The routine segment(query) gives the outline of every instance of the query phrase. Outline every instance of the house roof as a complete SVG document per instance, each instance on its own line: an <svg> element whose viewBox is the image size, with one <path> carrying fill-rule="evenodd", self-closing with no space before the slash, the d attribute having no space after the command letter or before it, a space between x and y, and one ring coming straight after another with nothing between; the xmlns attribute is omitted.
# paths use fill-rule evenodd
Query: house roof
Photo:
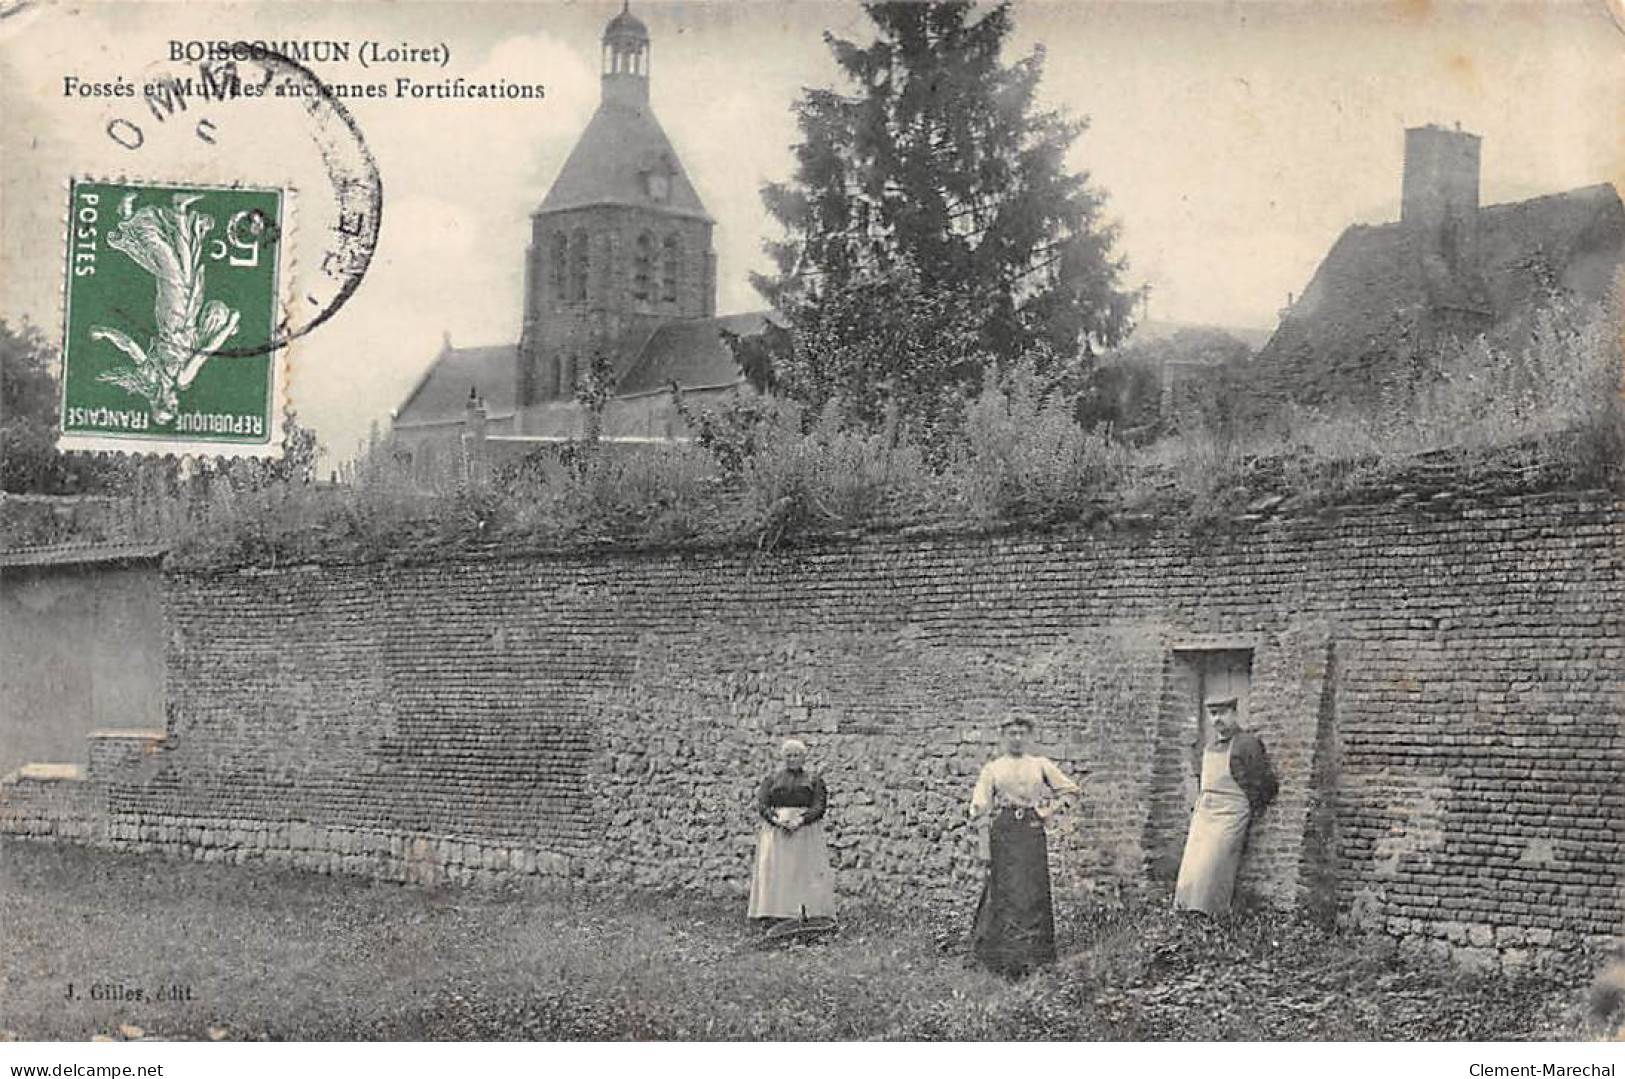
<svg viewBox="0 0 1625 1079"><path fill-rule="evenodd" d="M396 411L394 423L399 426L459 420L463 418L471 388L484 399L488 415L501 416L513 413L516 403L516 346L512 344L463 348L454 348L447 344Z"/></svg>
<svg viewBox="0 0 1625 1079"><path fill-rule="evenodd" d="M549 213L605 205L646 208L712 221L661 126L647 104L607 97L599 106L536 212ZM658 201L651 192L647 177L653 172L664 172L668 178L666 199Z"/></svg>
<svg viewBox="0 0 1625 1079"><path fill-rule="evenodd" d="M1488 297L1498 314L1515 314L1520 306L1538 298L1541 274L1549 273L1560 283L1586 298L1601 298L1614 284L1625 250L1625 204L1612 184L1604 183L1562 193L1488 207L1481 212L1480 248Z"/></svg>
<svg viewBox="0 0 1625 1079"><path fill-rule="evenodd" d="M105 563L126 563L159 560L168 552L168 544L159 542L81 541L35 546L0 549L0 566L5 568Z"/></svg>
<svg viewBox="0 0 1625 1079"><path fill-rule="evenodd" d="M770 312L758 311L708 319L675 321L665 324L654 332L617 386L617 395L626 396L665 389L674 381L685 388L734 384L744 380L740 368L722 336L723 331L745 336L760 333L769 322Z"/></svg>
<svg viewBox="0 0 1625 1079"><path fill-rule="evenodd" d="M1310 402L1347 394L1359 396L1378 387L1384 367L1411 347L1424 345L1432 334L1453 326L1509 335L1525 323L1550 285L1560 285L1585 298L1601 298L1614 284L1625 253L1625 208L1612 185L1603 184L1481 209L1465 231L1452 238L1433 229L1397 222L1375 226L1353 225L1343 232L1251 366L1265 389Z"/></svg>

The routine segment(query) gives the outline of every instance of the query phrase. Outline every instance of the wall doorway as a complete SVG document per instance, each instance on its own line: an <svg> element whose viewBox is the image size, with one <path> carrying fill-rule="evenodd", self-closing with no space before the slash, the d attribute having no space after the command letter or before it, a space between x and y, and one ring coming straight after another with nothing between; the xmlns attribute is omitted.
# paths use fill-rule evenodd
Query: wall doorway
<svg viewBox="0 0 1625 1079"><path fill-rule="evenodd" d="M1236 696L1242 726L1248 723L1253 657L1252 648L1221 648L1174 648L1170 655L1166 694L1160 709L1152 771L1151 804L1147 824L1145 848L1148 874L1155 880L1172 882L1176 877L1192 810L1199 792L1202 755L1212 732L1203 702L1216 697Z"/></svg>

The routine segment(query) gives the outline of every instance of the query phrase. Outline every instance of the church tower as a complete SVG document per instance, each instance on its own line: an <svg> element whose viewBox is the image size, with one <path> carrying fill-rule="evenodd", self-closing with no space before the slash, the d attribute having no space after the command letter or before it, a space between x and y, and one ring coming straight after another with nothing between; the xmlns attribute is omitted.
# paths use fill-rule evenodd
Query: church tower
<svg viewBox="0 0 1625 1079"><path fill-rule="evenodd" d="M585 377L596 354L608 359L618 379L625 374L656 329L675 321L709 318L715 313L716 271L711 219L650 107L651 45L647 27L625 7L605 27L602 39L601 102L543 201L531 216L532 230L526 256L524 322L517 357L517 402L521 433L539 433L538 411L573 399L575 383Z"/></svg>

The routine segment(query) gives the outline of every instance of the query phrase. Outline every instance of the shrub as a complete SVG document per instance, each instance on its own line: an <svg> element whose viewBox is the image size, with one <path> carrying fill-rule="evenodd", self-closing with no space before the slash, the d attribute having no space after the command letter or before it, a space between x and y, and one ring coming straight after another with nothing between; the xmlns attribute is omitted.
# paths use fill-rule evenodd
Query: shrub
<svg viewBox="0 0 1625 1079"><path fill-rule="evenodd" d="M762 427L755 452L745 458L736 485L745 528L766 546L787 536L852 528L882 522L905 505L924 506L930 503L931 474L920 445L908 436L893 412L874 431L840 425L840 405L833 402L810 421L794 406L782 405Z"/></svg>
<svg viewBox="0 0 1625 1079"><path fill-rule="evenodd" d="M1257 473L1270 467L1280 472L1288 489L1333 499L1348 491L1367 488L1414 466L1420 455L1433 455L1468 472L1477 467L1542 466L1573 482L1617 482L1625 455L1625 404L1621 397L1625 352L1618 306L1585 305L1556 295L1536 313L1521 337L1449 343L1403 383L1389 387L1375 405L1335 409L1287 405L1268 423L1239 428L1216 422L1187 424L1137 458L1137 469L1161 470L1184 497L1195 520L1232 513L1258 492Z"/></svg>
<svg viewBox="0 0 1625 1079"><path fill-rule="evenodd" d="M1091 502L1100 499L1123 479L1128 452L1100 430L1085 430L1074 420L1073 405L1053 390L1045 391L1034 365L1024 360L1001 376L989 376L966 410L963 435L948 471L971 519L983 524L1026 521L1045 523L1079 516Z"/></svg>
<svg viewBox="0 0 1625 1079"><path fill-rule="evenodd" d="M716 473L704 451L686 446L613 450L601 445L584 449L579 457L541 471L542 484L518 492L517 531L557 541L641 541L663 544L681 542L704 534L717 500Z"/></svg>

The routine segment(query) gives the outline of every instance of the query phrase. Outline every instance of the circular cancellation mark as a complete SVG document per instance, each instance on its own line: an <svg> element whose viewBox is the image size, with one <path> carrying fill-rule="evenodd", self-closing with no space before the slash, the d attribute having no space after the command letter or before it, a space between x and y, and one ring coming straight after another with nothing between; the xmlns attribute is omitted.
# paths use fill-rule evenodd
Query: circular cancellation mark
<svg viewBox="0 0 1625 1079"><path fill-rule="evenodd" d="M383 190L377 164L353 116L314 73L299 62L262 45L243 42L230 45L193 64L159 64L144 85L142 100L159 126L188 126L197 138L211 145L220 137L222 122L206 109L206 105L282 101L304 113L298 124L319 156L332 200L331 214L322 223L322 246L316 265L301 274L300 284L267 341L242 343L218 349L216 355L244 357L269 353L314 330L332 317L359 288L376 250L382 216ZM108 136L127 150L138 150L148 139L140 124L120 116L108 124ZM267 240L280 240L280 222L259 222ZM280 121L262 129L273 136L286 128ZM238 182L256 184L258 177L240 175ZM298 93L274 92L292 85ZM185 125L172 123L185 113Z"/></svg>

